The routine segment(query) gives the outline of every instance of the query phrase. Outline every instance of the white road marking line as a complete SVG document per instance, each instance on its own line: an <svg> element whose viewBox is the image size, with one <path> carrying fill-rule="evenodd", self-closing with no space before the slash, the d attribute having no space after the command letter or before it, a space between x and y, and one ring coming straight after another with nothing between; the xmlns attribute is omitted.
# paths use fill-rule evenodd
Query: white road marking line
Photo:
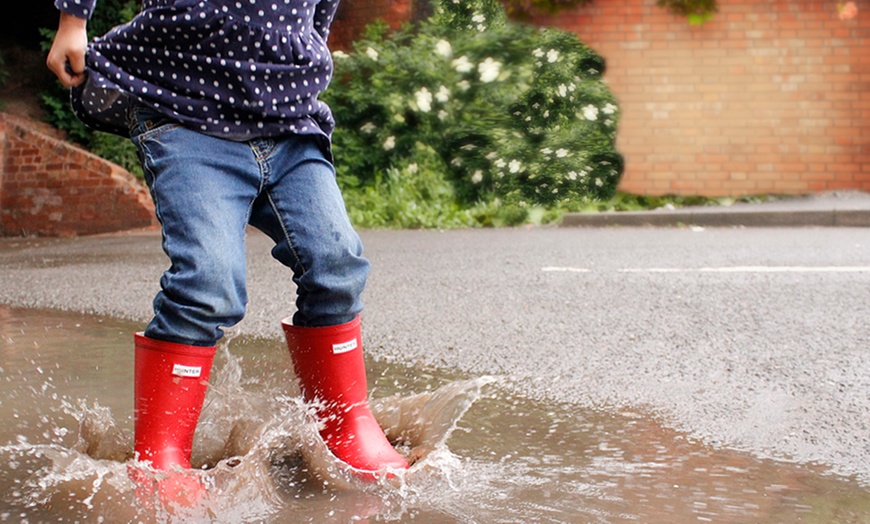
<svg viewBox="0 0 870 524"><path fill-rule="evenodd" d="M870 272L870 266L733 266L729 267L676 268L629 268L617 270L620 272L631 273L671 273L694 272L725 273L837 273Z"/></svg>
<svg viewBox="0 0 870 524"><path fill-rule="evenodd" d="M616 270L622 273L745 273L847 273L870 272L870 266L727 266L722 267L680 268L625 268ZM549 266L542 267L540 271L551 272L589 273L593 270L586 268Z"/></svg>

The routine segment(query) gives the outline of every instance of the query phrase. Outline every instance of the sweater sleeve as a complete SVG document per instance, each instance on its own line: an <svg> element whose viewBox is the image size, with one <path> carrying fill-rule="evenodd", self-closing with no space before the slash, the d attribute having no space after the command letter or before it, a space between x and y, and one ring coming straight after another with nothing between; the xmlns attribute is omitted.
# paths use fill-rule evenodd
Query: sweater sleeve
<svg viewBox="0 0 870 524"><path fill-rule="evenodd" d="M316 11L314 17L314 30L320 34L324 41L327 41L331 24L335 16L340 0L321 0L316 7ZM65 0L68 1L77 1L75 0ZM56 0L60 1L64 0Z"/></svg>
<svg viewBox="0 0 870 524"><path fill-rule="evenodd" d="M57 9L61 11L86 20L91 17L97 0L54 0L54 4Z"/></svg>

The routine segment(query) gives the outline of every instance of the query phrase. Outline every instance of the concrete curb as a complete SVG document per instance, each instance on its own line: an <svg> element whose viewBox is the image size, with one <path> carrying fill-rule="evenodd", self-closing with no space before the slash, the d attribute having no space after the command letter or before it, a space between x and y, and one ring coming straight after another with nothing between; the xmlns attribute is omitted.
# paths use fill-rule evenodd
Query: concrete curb
<svg viewBox="0 0 870 524"><path fill-rule="evenodd" d="M711 227L870 227L870 194L859 193L821 195L757 204L735 204L731 206L711 207L692 207L677 209L660 209L649 211L606 212L596 213L571 213L564 217L561 227L672 227L688 226Z"/></svg>

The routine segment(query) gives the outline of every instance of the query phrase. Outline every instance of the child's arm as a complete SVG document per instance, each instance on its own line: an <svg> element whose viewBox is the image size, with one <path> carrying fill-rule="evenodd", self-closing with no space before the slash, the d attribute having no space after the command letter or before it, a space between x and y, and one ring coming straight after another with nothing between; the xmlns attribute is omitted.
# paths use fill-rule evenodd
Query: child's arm
<svg viewBox="0 0 870 524"><path fill-rule="evenodd" d="M61 12L59 26L47 59L47 66L58 78L63 85L67 87L77 86L84 81L85 59L85 53L87 46L86 19L67 13Z"/></svg>
<svg viewBox="0 0 870 524"><path fill-rule="evenodd" d="M61 12L58 30L47 58L47 64L50 70L54 72L64 86L71 87L81 84L84 80L85 60L85 54L87 47L87 41L86 22L92 14L97 0L55 0L54 5Z"/></svg>

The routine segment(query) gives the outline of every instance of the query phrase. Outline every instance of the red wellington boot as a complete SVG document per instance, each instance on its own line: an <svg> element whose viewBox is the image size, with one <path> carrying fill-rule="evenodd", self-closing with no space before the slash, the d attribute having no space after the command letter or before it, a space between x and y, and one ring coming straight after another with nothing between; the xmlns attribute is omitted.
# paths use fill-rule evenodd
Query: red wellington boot
<svg viewBox="0 0 870 524"><path fill-rule="evenodd" d="M376 472L385 468L405 469L409 467L408 462L391 445L369 409L367 398L367 385L360 329L360 320L358 316L353 321L337 326L308 328L293 326L288 319L282 323L296 372L301 384L304 400L317 404L318 414L324 424L321 435L330 451L339 459L369 477L374 477Z"/></svg>
<svg viewBox="0 0 870 524"><path fill-rule="evenodd" d="M216 348L187 345L155 340L136 333L135 342L135 450L140 461L150 461L154 469L168 471L176 467L189 470L194 434L203 404ZM203 487L194 476L171 475L159 481L157 487L160 501L189 506L197 502L204 493ZM146 476L134 471L131 475L138 486L139 495L153 493L154 486L145 482Z"/></svg>

